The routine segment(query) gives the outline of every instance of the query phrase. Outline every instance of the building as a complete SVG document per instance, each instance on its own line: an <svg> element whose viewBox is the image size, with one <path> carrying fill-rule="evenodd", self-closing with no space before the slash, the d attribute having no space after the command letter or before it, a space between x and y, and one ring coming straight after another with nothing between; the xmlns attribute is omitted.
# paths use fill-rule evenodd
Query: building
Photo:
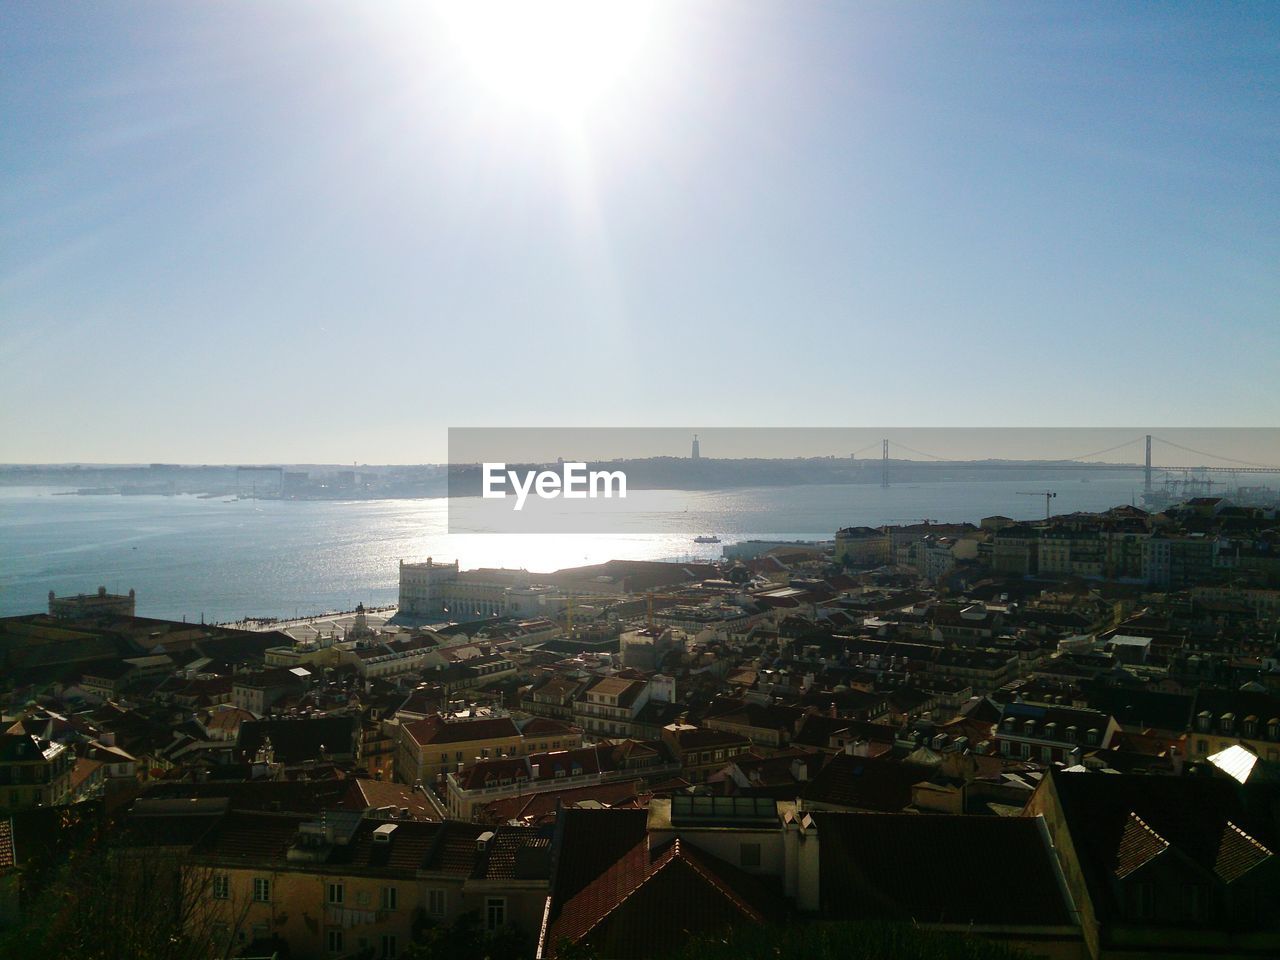
<svg viewBox="0 0 1280 960"><path fill-rule="evenodd" d="M836 563L854 567L873 567L889 563L892 558L890 535L885 531L867 527L850 527L839 530L835 535L834 558Z"/></svg>
<svg viewBox="0 0 1280 960"><path fill-rule="evenodd" d="M664 657L675 645L673 632L669 627L663 628L654 627L621 632L619 640L621 661L624 667L650 672L660 669Z"/></svg>
<svg viewBox="0 0 1280 960"><path fill-rule="evenodd" d="M1042 820L1038 818L992 818L808 812L803 805L760 797L681 796L651 800L648 810L563 810L553 856L553 874L539 944L538 958L562 957L566 944L577 954L638 959L664 957L681 950L692 937L738 933L748 940L757 927L787 925L797 938L806 936L807 924L887 917L941 934L974 935L1055 960L1080 960L1084 955L1079 923ZM964 864L960 877L945 864Z"/></svg>
<svg viewBox="0 0 1280 960"><path fill-rule="evenodd" d="M673 678L661 674L645 679L634 676L608 676L591 683L575 701L573 707L573 719L586 733L600 737L641 737L645 735L643 719L646 707L652 703L673 703L675 698L675 687Z"/></svg>
<svg viewBox="0 0 1280 960"><path fill-rule="evenodd" d="M994 733L997 752L1002 756L1037 762L1042 764L1061 763L1072 765L1079 762L1084 753L1108 749L1119 727L1114 718L1098 711L1032 703L1014 702L1004 705Z"/></svg>
<svg viewBox="0 0 1280 960"><path fill-rule="evenodd" d="M61 619L69 619L76 620L107 616L135 617L136 595L134 590L130 589L127 595L108 594L105 586L100 586L95 594L57 597L53 590L48 593L49 615Z"/></svg>
<svg viewBox="0 0 1280 960"><path fill-rule="evenodd" d="M661 738L676 758L685 778L695 783L704 782L711 774L719 772L734 758L747 753L752 749L752 742L743 735L727 731L702 728L685 723L672 723L663 728Z"/></svg>
<svg viewBox="0 0 1280 960"><path fill-rule="evenodd" d="M1280 916L1275 909L1275 893L1280 887L1280 859L1264 839L1264 826L1254 823L1236 781L1223 777L1165 777L1136 774L1068 772L1049 769L1028 802L1025 814L1043 817L1077 910L1089 955L1094 958L1189 955L1263 958L1280 956Z"/></svg>
<svg viewBox="0 0 1280 960"><path fill-rule="evenodd" d="M1280 696L1271 693L1240 691L1216 691L1208 689L1197 692L1192 728L1187 737L1187 752L1189 760L1201 760L1235 745L1242 745L1264 760L1280 763Z"/></svg>
<svg viewBox="0 0 1280 960"><path fill-rule="evenodd" d="M461 572L457 562L439 563L429 558L423 563L406 563L402 560L399 567L399 614L415 618L464 620L507 615L507 590L531 586L528 571L496 569L483 569Z"/></svg>
<svg viewBox="0 0 1280 960"><path fill-rule="evenodd" d="M493 932L511 926L532 938L540 926L546 894L551 838L546 830L505 826L490 828L470 824L374 819L355 811L329 810L318 819L299 814L231 811L194 847L187 869L209 893L203 906L213 912L214 937L228 956L255 942L283 941L295 960L317 960L341 956L397 957L409 948L422 921L448 924L470 911L479 914L484 929Z"/></svg>
<svg viewBox="0 0 1280 960"><path fill-rule="evenodd" d="M448 816L461 820L471 820L487 804L517 796L524 796L635 779L677 776L681 767L660 744L629 741L530 754L526 757L485 760L445 776Z"/></svg>
<svg viewBox="0 0 1280 960"><path fill-rule="evenodd" d="M522 757L534 752L577 749L583 743L581 730L562 721L535 717L519 723L510 717L483 717L471 719L448 719L437 714L401 724L396 757L396 776L403 783L443 783L446 775L483 760Z"/></svg>
<svg viewBox="0 0 1280 960"><path fill-rule="evenodd" d="M0 812L11 813L36 807L57 805L66 801L71 793L71 776L75 763L74 752L67 746L26 733L19 722L0 736Z"/></svg>

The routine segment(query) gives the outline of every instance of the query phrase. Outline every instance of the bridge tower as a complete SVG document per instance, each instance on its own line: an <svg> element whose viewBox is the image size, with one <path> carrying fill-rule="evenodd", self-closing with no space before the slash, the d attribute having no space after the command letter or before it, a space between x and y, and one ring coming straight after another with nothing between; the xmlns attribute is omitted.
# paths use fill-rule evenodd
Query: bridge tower
<svg viewBox="0 0 1280 960"><path fill-rule="evenodd" d="M887 438L882 441L882 475L881 484L882 488L887 488L890 486L889 479L889 441Z"/></svg>
<svg viewBox="0 0 1280 960"><path fill-rule="evenodd" d="M1148 494L1152 493L1152 435L1148 434L1145 437L1145 463L1144 486L1144 492Z"/></svg>

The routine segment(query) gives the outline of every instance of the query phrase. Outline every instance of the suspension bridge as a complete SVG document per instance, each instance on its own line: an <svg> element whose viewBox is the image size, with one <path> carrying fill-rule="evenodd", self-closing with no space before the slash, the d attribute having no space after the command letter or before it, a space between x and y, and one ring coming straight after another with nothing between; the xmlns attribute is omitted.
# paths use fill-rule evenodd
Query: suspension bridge
<svg viewBox="0 0 1280 960"><path fill-rule="evenodd" d="M1187 477L1218 474L1247 475L1280 475L1280 466L1242 460L1197 450L1151 434L1144 434L1106 448L1060 459L1046 460L959 460L918 450L888 438L868 445L850 455L855 458L878 447L881 451L882 474L881 485L888 488L891 478L891 463L909 461L913 468L929 464L953 467L960 464L985 470L1003 469L1024 471L1031 469L1072 470L1101 472L1144 472L1144 492L1152 493L1154 474L1182 474ZM1153 442L1177 451L1179 455L1192 454L1218 462L1191 466L1157 464L1153 462ZM1140 444L1146 445L1144 462L1091 461L1090 458L1104 456ZM891 457L891 449L926 458L921 460L908 457Z"/></svg>

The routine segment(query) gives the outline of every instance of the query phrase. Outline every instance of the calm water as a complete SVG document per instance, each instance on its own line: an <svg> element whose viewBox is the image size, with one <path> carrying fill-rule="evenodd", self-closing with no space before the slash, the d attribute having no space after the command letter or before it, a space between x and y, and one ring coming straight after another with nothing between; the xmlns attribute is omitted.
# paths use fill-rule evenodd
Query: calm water
<svg viewBox="0 0 1280 960"><path fill-rule="evenodd" d="M638 506L664 515L661 535L448 535L444 500L336 502L238 501L184 497L56 496L53 489L0 488L0 615L47 610L47 593L93 592L101 583L114 593L137 589L139 615L229 622L247 615L283 617L396 602L398 560L459 559L464 567L503 566L542 571L612 559L718 558L721 545L694 545L692 536L712 532L727 541L753 538L830 538L839 526L915 521L926 516L937 521L972 521L997 513L1024 520L1043 515L1044 499L1015 494L1038 486L1024 481L950 482L889 487L850 485L752 489L714 492L632 491ZM1131 501L1139 479L1111 477L1049 485L1058 492L1054 513L1103 509Z"/></svg>

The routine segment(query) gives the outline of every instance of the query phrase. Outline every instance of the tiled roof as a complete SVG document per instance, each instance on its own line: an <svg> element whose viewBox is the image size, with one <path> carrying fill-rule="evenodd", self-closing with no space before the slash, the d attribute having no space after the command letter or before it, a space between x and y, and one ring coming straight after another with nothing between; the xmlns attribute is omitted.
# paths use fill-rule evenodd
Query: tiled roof
<svg viewBox="0 0 1280 960"><path fill-rule="evenodd" d="M1130 813L1123 830L1118 848L1114 872L1117 878L1123 878L1145 865L1168 849L1170 844L1152 829L1136 814Z"/></svg>
<svg viewBox="0 0 1280 960"><path fill-rule="evenodd" d="M434 807L422 793L402 784L360 778L350 781L342 805L352 809L363 809L391 806L401 809L408 808L411 817L417 820L435 820L439 819Z"/></svg>
<svg viewBox="0 0 1280 960"><path fill-rule="evenodd" d="M1139 845L1133 823L1135 818L1182 855L1229 883L1274 855L1263 825L1255 824L1244 806L1240 784L1226 778L1153 776L1140 774L1113 774L1069 773L1054 769L1049 771L1045 787L1051 786L1056 793L1096 910L1103 914L1118 909L1109 877L1126 867Z"/></svg>
<svg viewBox="0 0 1280 960"><path fill-rule="evenodd" d="M1251 870L1274 856L1273 852L1232 822L1228 821L1224 828L1214 865L1214 872L1229 884Z"/></svg>
<svg viewBox="0 0 1280 960"><path fill-rule="evenodd" d="M647 836L647 810L603 810L565 809L558 818L553 878L554 910L563 905Z"/></svg>
<svg viewBox="0 0 1280 960"><path fill-rule="evenodd" d="M815 812L821 849L819 865L822 915L827 919L894 918L918 922L1012 926L1067 926L1073 923L1057 877L1057 867L1036 818L896 815Z"/></svg>
<svg viewBox="0 0 1280 960"><path fill-rule="evenodd" d="M561 942L584 943L599 954L622 960L669 955L699 934L719 932L742 922L760 923L779 916L780 899L751 877L677 839L651 855L647 841L641 841L566 904L546 931L544 955L554 957Z"/></svg>
<svg viewBox="0 0 1280 960"><path fill-rule="evenodd" d="M13 839L13 829L11 817L0 818L0 870L15 866L16 860Z"/></svg>
<svg viewBox="0 0 1280 960"><path fill-rule="evenodd" d="M621 807L635 802L644 788L643 780L636 780L606 783L512 797L486 804L478 814L478 818L491 823L507 823L513 819L535 824L554 821L560 806L569 807L587 803L609 808Z"/></svg>
<svg viewBox="0 0 1280 960"><path fill-rule="evenodd" d="M231 811L222 820L197 846L197 853L224 862L246 862L283 861L300 825L310 819L306 815Z"/></svg>
<svg viewBox="0 0 1280 960"><path fill-rule="evenodd" d="M404 730L418 743L423 745L467 742L519 737L519 731L511 718L488 718L448 721L439 716L432 716L421 720L413 721L404 725Z"/></svg>

